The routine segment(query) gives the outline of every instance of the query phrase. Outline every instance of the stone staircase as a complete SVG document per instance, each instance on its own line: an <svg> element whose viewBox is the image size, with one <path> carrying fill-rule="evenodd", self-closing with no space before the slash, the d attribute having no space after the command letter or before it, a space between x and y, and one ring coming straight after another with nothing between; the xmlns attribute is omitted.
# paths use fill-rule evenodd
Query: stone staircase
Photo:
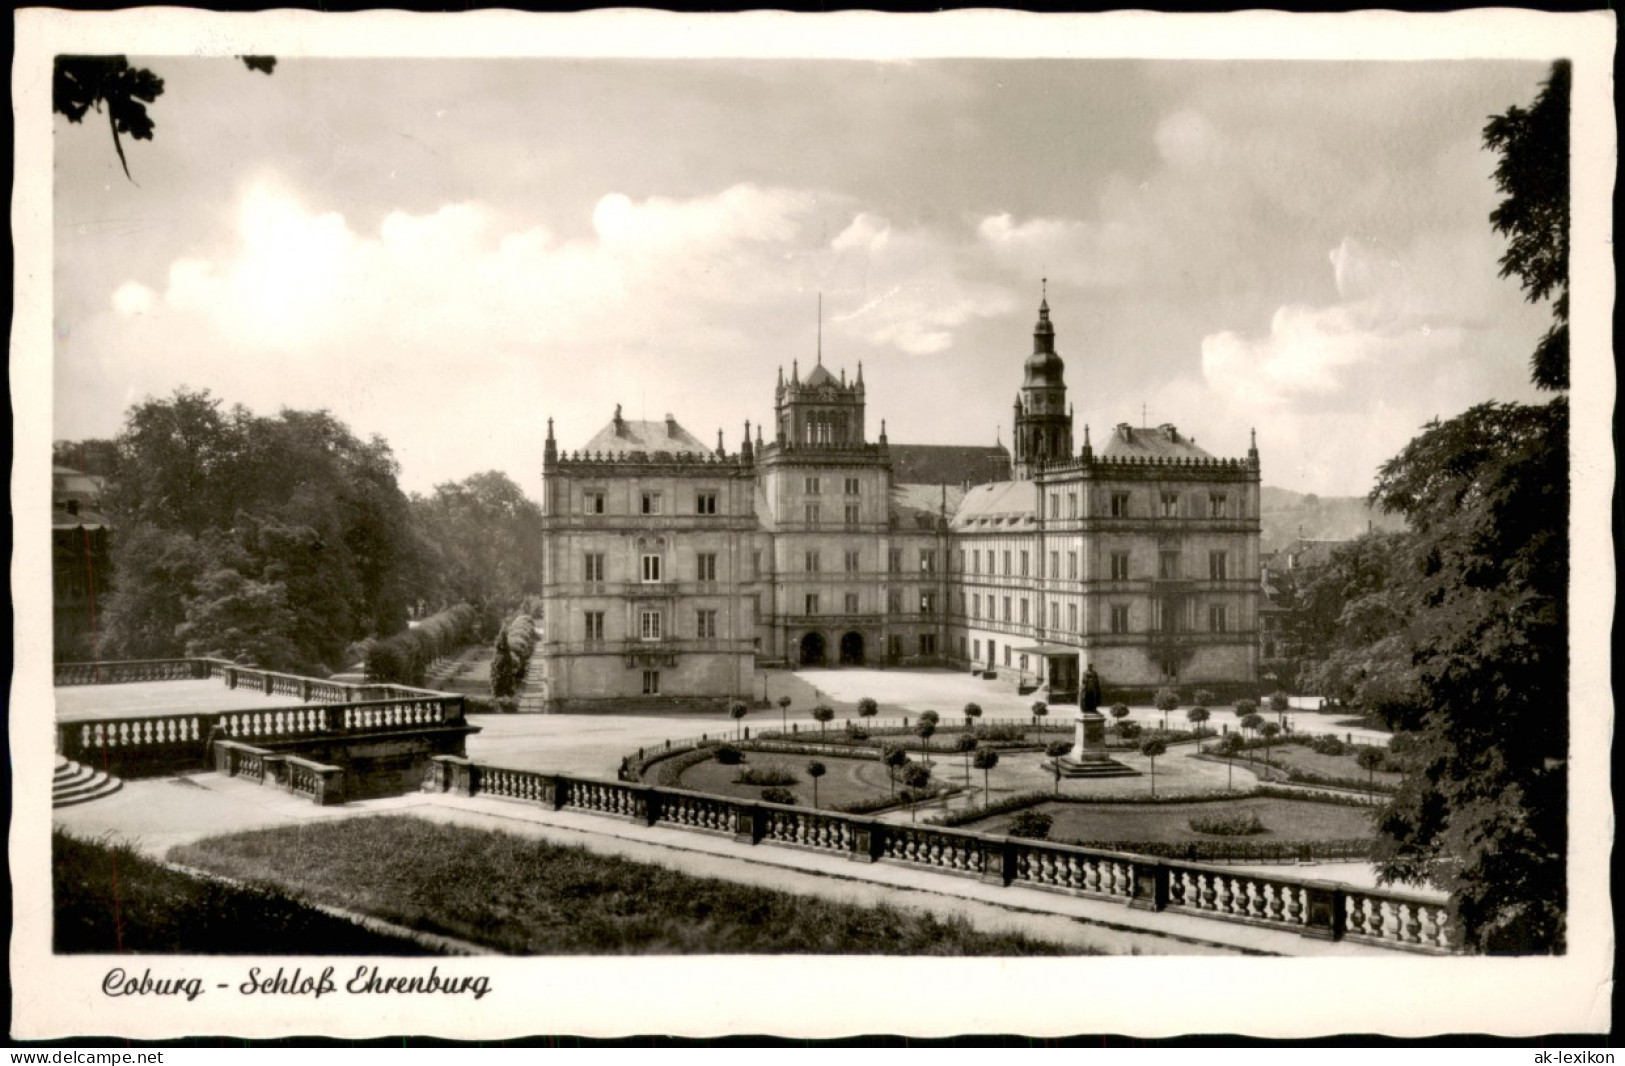
<svg viewBox="0 0 1625 1066"><path fill-rule="evenodd" d="M121 780L106 773L66 759L58 758L53 780L52 803L53 808L61 808L91 801L116 793L122 786Z"/></svg>

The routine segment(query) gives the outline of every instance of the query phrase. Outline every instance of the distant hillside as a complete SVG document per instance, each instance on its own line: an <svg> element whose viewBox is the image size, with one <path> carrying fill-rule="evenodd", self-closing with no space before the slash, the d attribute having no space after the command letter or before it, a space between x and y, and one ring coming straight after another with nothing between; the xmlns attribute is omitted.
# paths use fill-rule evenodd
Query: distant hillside
<svg viewBox="0 0 1625 1066"><path fill-rule="evenodd" d="M1371 528L1387 531L1400 530L1406 528L1402 518L1370 508L1363 497L1335 496L1320 496L1265 486L1261 489L1261 551L1279 550L1296 538L1335 540L1353 539Z"/></svg>

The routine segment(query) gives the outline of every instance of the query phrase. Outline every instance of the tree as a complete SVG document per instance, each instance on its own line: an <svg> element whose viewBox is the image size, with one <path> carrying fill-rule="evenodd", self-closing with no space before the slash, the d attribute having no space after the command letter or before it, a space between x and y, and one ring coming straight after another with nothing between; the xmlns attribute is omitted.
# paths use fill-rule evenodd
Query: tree
<svg viewBox="0 0 1625 1066"><path fill-rule="evenodd" d="M541 510L508 476L495 470L470 476L462 481L437 485L429 497L414 496L411 501L413 516L433 556L434 584L429 594L442 601L467 602L476 606L483 617L490 618L513 610L528 596L541 594L544 580L543 517Z"/></svg>
<svg viewBox="0 0 1625 1066"><path fill-rule="evenodd" d="M1494 229L1510 239L1500 262L1502 278L1517 275L1529 302L1540 302L1556 295L1553 305L1554 323L1531 357L1531 378L1541 389L1560 390L1569 388L1568 287L1570 151L1569 120L1572 71L1568 60L1555 61L1532 106L1527 110L1514 105L1503 115L1493 116L1482 132L1486 148L1500 155L1493 180L1505 197L1489 217Z"/></svg>
<svg viewBox="0 0 1625 1066"><path fill-rule="evenodd" d="M923 717L916 725L915 732L921 739L925 754L925 760L928 764L930 760L930 739L936 731L936 723Z"/></svg>
<svg viewBox="0 0 1625 1066"><path fill-rule="evenodd" d="M1130 708L1125 704L1121 703L1117 703L1111 706L1110 711L1112 717L1120 722L1130 714Z"/></svg>
<svg viewBox="0 0 1625 1066"><path fill-rule="evenodd" d="M896 771L908 762L908 757L905 749L896 744L886 744L882 750L882 760L888 769L888 775L893 797L896 795Z"/></svg>
<svg viewBox="0 0 1625 1066"><path fill-rule="evenodd" d="M982 716L983 710L980 705L974 702L969 702L965 704L964 711L966 722L966 730L972 729L975 721Z"/></svg>
<svg viewBox="0 0 1625 1066"><path fill-rule="evenodd" d="M1048 710L1047 704L1043 701L1035 701L1031 707L1032 714L1036 720L1041 720L1047 716Z"/></svg>
<svg viewBox="0 0 1625 1066"><path fill-rule="evenodd" d="M972 732L965 732L958 735L955 742L955 750L965 755L965 777L967 788L969 784L970 762L971 754L978 746L978 739Z"/></svg>
<svg viewBox="0 0 1625 1066"><path fill-rule="evenodd" d="M1368 791L1374 791L1374 773L1376 769L1382 766L1385 760L1385 755L1381 749L1371 746L1367 746L1359 749L1356 755L1356 763L1368 772Z"/></svg>
<svg viewBox="0 0 1625 1066"><path fill-rule="evenodd" d="M820 740L824 740L827 723L834 718L834 710L826 704L818 704L812 711L812 716L820 725Z"/></svg>
<svg viewBox="0 0 1625 1066"><path fill-rule="evenodd" d="M1268 696L1269 709L1278 715L1280 722L1283 726L1286 712L1290 709L1290 700L1286 693L1277 691Z"/></svg>
<svg viewBox="0 0 1625 1066"><path fill-rule="evenodd" d="M1196 733L1200 738L1202 724L1210 718L1210 713L1206 707L1198 705L1187 711L1186 718L1192 723Z"/></svg>
<svg viewBox="0 0 1625 1066"><path fill-rule="evenodd" d="M1233 769L1234 757L1244 749L1244 742L1240 736L1232 733L1224 736L1219 742L1218 751L1227 761L1227 791L1233 791Z"/></svg>
<svg viewBox="0 0 1625 1066"><path fill-rule="evenodd" d="M1046 839L1053 825L1053 816L1045 812L1029 809L1019 812L1011 821L1007 830L1009 836L1027 839Z"/></svg>
<svg viewBox="0 0 1625 1066"><path fill-rule="evenodd" d="M787 695L783 695L776 701L781 709L781 731L785 733L789 732L787 717L787 712L793 701L791 697Z"/></svg>
<svg viewBox="0 0 1625 1066"><path fill-rule="evenodd" d="M904 779L909 791L909 798L911 813L911 820L917 820L917 804L921 794L929 785L931 778L931 771L929 767L921 763L910 763L903 769Z"/></svg>
<svg viewBox="0 0 1625 1066"><path fill-rule="evenodd" d="M1058 796L1059 784L1062 774L1061 758L1069 753L1072 747L1071 743L1064 741L1055 741L1046 746L1046 753L1052 761L1051 766L1053 772L1055 784L1055 791Z"/></svg>
<svg viewBox="0 0 1625 1066"><path fill-rule="evenodd" d="M877 701L868 697L863 697L858 700L857 705L857 711L860 718L865 719L875 717L878 713L879 707Z"/></svg>
<svg viewBox="0 0 1625 1066"><path fill-rule="evenodd" d="M991 747L983 746L978 748L974 755L973 762L976 768L983 770L984 774L984 807L990 803L989 771L999 763L999 752Z"/></svg>
<svg viewBox="0 0 1625 1066"><path fill-rule="evenodd" d="M1167 752L1167 742L1159 736L1154 735L1145 739L1140 746L1140 753L1150 759L1151 777L1151 796L1155 796L1155 759Z"/></svg>
<svg viewBox="0 0 1625 1066"><path fill-rule="evenodd" d="M125 56L60 55L56 57L53 70L52 91L53 112L64 115L71 123L80 123L90 110L101 112L105 106L116 154L128 179L130 174L121 139L123 134L137 140L152 140L155 124L145 108L164 92L164 81L150 70L132 67ZM277 61L272 56L239 56L249 69L271 74Z"/></svg>
<svg viewBox="0 0 1625 1066"><path fill-rule="evenodd" d="M1266 766L1270 766L1270 747L1273 740L1281 731L1281 726L1272 722L1264 722L1257 729L1265 740Z"/></svg>
<svg viewBox="0 0 1625 1066"><path fill-rule="evenodd" d="M1133 721L1124 719L1118 721L1113 728L1121 738L1128 741L1132 741L1138 738L1142 731L1141 725Z"/></svg>
<svg viewBox="0 0 1625 1066"><path fill-rule="evenodd" d="M1237 699L1234 705L1234 712L1239 724L1258 711L1258 701L1248 698Z"/></svg>
<svg viewBox="0 0 1625 1066"><path fill-rule="evenodd" d="M728 704L728 713L738 724L736 728L736 739L742 739L742 722L748 711L748 706L743 700L734 700Z"/></svg>
<svg viewBox="0 0 1625 1066"><path fill-rule="evenodd" d="M1254 711L1242 717L1239 724L1245 730L1251 731L1256 733L1261 727L1265 723L1262 715Z"/></svg>
<svg viewBox="0 0 1625 1066"><path fill-rule="evenodd" d="M807 773L813 782L814 790L814 808L819 807L818 790L818 783L820 778L826 774L828 768L821 762L814 760L807 764Z"/></svg>
<svg viewBox="0 0 1625 1066"><path fill-rule="evenodd" d="M1180 700L1176 691L1171 688L1165 687L1157 691L1154 698L1154 706L1164 714L1163 728L1165 732L1167 728L1168 715L1179 706Z"/></svg>
<svg viewBox="0 0 1625 1066"><path fill-rule="evenodd" d="M490 669L490 686L493 697L500 700L511 698L515 695L517 684L517 665L507 637L507 630L504 626L498 633Z"/></svg>

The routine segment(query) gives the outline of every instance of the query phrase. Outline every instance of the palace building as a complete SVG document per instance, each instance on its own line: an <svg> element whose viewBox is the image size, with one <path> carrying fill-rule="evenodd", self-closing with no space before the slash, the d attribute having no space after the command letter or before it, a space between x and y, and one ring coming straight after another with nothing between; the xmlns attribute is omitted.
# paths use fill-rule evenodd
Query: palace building
<svg viewBox="0 0 1625 1066"><path fill-rule="evenodd" d="M771 441L747 421L738 450L707 446L670 416L652 423L615 417L580 450L559 450L550 421L543 462L546 570L542 635L532 662L541 666L547 710L751 699L757 665L954 665L1042 691L1052 703L1075 702L1079 676L1092 663L1114 699L1143 694L1163 685L1248 690L1258 677L1259 465L1256 442L1243 458L1215 458L1168 424L1146 429L1119 424L1097 454L1086 425L1079 449L1047 300L1042 302L1014 411L1013 451L994 447L891 445L884 427L869 441L862 365L851 380L818 362L808 374L778 372Z"/></svg>

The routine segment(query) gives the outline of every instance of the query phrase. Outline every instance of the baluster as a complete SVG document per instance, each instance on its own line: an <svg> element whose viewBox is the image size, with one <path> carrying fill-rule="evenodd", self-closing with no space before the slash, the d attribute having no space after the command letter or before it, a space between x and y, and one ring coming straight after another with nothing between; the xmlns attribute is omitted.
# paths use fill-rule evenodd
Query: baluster
<svg viewBox="0 0 1625 1066"><path fill-rule="evenodd" d="M1365 897L1351 894L1346 897L1346 914L1345 927L1347 932L1355 934L1363 934L1366 928Z"/></svg>
<svg viewBox="0 0 1625 1066"><path fill-rule="evenodd" d="M1265 883L1267 917L1271 920L1278 922L1282 920L1284 912L1284 886Z"/></svg>
<svg viewBox="0 0 1625 1066"><path fill-rule="evenodd" d="M1286 917L1288 922L1295 925L1303 924L1304 910L1302 901L1303 889L1297 886L1288 886L1285 891L1286 895Z"/></svg>
<svg viewBox="0 0 1625 1066"><path fill-rule="evenodd" d="M1370 911L1368 925L1369 936L1380 939L1385 938L1384 928L1385 920L1384 912L1385 908L1384 901L1380 899L1369 899Z"/></svg>

